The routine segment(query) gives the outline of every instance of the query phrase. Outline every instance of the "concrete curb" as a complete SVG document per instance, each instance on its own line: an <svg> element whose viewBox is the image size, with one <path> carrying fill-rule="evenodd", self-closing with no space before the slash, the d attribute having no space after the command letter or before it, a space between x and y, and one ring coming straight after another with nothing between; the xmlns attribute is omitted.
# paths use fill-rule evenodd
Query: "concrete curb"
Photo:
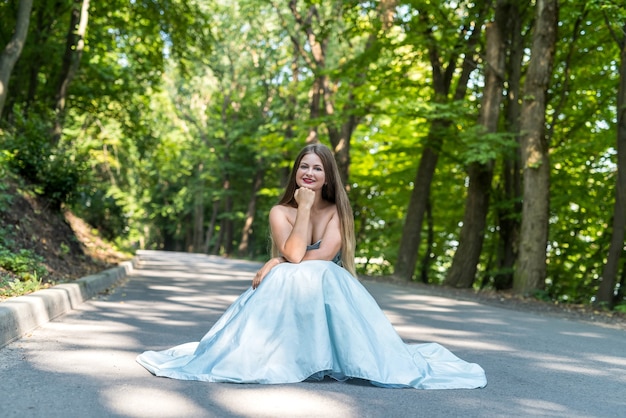
<svg viewBox="0 0 626 418"><path fill-rule="evenodd" d="M0 348L18 339L38 327L58 317L67 313L85 301L113 286L120 280L130 274L138 263L138 258L134 257L132 260L120 263L117 267L111 268L96 274L84 277L71 283L61 284L0 303Z"/></svg>

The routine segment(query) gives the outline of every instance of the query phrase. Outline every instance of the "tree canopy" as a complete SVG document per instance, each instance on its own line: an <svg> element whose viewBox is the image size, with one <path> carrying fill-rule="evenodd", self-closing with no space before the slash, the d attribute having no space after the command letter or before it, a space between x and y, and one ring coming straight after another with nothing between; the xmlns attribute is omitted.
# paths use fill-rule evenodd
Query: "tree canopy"
<svg viewBox="0 0 626 418"><path fill-rule="evenodd" d="M504 290L562 302L603 304L625 310L626 250L624 243L626 172L625 159L626 7L615 1L525 2L514 0L431 2L418 0L334 1L185 0L91 2L87 0L39 1L9 0L0 2L0 107L0 174L8 170L21 176L57 208L70 208L109 239L124 247L190 251L263 260L269 253L268 211L277 201L296 152L308 142L324 142L333 149L353 205L357 240L357 267L360 274L389 276L431 284Z"/></svg>

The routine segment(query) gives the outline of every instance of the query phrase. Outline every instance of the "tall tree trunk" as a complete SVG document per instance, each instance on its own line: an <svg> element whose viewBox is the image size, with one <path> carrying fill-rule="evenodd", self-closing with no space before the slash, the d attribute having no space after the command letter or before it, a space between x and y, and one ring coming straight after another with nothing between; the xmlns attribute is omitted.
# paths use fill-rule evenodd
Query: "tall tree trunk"
<svg viewBox="0 0 626 418"><path fill-rule="evenodd" d="M327 40L323 39L319 39L317 35L313 30L312 21L314 17L318 16L317 8L315 5L311 5L306 12L306 15L302 15L298 9L298 0L290 0L288 6L295 20L304 34L310 49L311 59L304 49L297 36L292 35L291 39L295 49L307 63L310 69L315 75L309 93L309 117L310 121L309 132L306 139L306 144L319 142L318 133L318 120L321 111L320 106L326 75L322 74L325 69L326 51ZM280 8L275 4L277 10Z"/></svg>
<svg viewBox="0 0 626 418"><path fill-rule="evenodd" d="M621 301L625 301L624 300L626 296L626 261L622 260L622 267L621 276L619 282L619 286L617 294L615 300L617 304Z"/></svg>
<svg viewBox="0 0 626 418"><path fill-rule="evenodd" d="M504 103L505 111L505 130L514 136L518 144L514 153L505 155L501 172L502 183L500 194L501 204L495 209L495 214L499 237L496 253L496 258L497 271L493 279L493 284L496 289L510 289L513 284L513 277L514 265L517 258L520 224L519 215L521 211L521 179L519 138L520 132L519 123L521 111L520 100L522 69L524 54L524 37L521 32L526 13L520 9L520 2L509 2L508 22L506 26L508 59L506 80L508 85L506 98Z"/></svg>
<svg viewBox="0 0 626 418"><path fill-rule="evenodd" d="M169 224L170 220L164 217L161 217L156 220L155 224L160 230L162 234L163 246L163 250L168 251L176 251L177 247L177 243L176 232L172 231Z"/></svg>
<svg viewBox="0 0 626 418"><path fill-rule="evenodd" d="M545 121L546 117L546 95L552 70L557 33L558 13L558 0L537 0L536 5L536 22L529 66L525 82L521 118L521 161L523 169L523 199L519 254L514 273L514 293L528 295L545 287L546 269L546 252L549 222L549 182L550 170L548 154L549 146L546 139Z"/></svg>
<svg viewBox="0 0 626 418"><path fill-rule="evenodd" d="M288 104L287 111L287 125L285 129L285 140L290 141L295 137L294 129L296 122L296 112L298 108L298 98L300 79L299 54L297 42L292 40L291 45L293 49L293 53L290 66L291 72L291 80L289 84L288 93L286 100ZM288 167L283 172L287 171L285 178L289 176ZM289 161L289 159L285 154L285 159ZM285 186L287 182L287 179L285 179Z"/></svg>
<svg viewBox="0 0 626 418"><path fill-rule="evenodd" d="M329 135L329 139L331 143L334 153L342 183L349 189L350 152L350 147L351 137L361 118L354 115L348 115L346 121L339 128L335 127L333 122L329 121L327 124ZM326 105L327 111L326 115L331 116L334 112L334 104L331 106ZM352 92L350 95L350 102L354 99ZM324 102L329 103L330 98L326 98ZM349 88L354 89L356 85L353 85ZM328 112L331 107L333 112Z"/></svg>
<svg viewBox="0 0 626 418"><path fill-rule="evenodd" d="M217 220L217 216L219 212L219 207L220 203L219 200L214 200L212 207L212 211L211 218L209 224L206 229L205 239L203 247L203 253L208 255L210 247Z"/></svg>
<svg viewBox="0 0 626 418"><path fill-rule="evenodd" d="M63 59L63 63L55 98L55 117L51 141L53 145L56 145L60 139L62 132L62 128L69 86L75 75L78 69L80 59L84 50L84 40L87 27L88 18L89 0L74 0L75 4L71 12L70 24L66 39L66 47Z"/></svg>
<svg viewBox="0 0 626 418"><path fill-rule="evenodd" d="M471 163L468 170L469 182L462 227L459 238L459 244L453 258L453 261L444 281L443 285L462 288L467 288L473 286L483 244L491 185L493 174L493 164Z"/></svg>
<svg viewBox="0 0 626 418"><path fill-rule="evenodd" d="M212 249L211 254L218 255L220 254L220 250L222 246L222 242L224 241L224 236L223 219L220 223L220 229L215 242Z"/></svg>
<svg viewBox="0 0 626 418"><path fill-rule="evenodd" d="M200 162L197 164L196 171L196 182L194 190L194 208L193 221L192 244L192 252L202 252L203 248L204 222L204 201L205 185L203 177L204 164Z"/></svg>
<svg viewBox="0 0 626 418"><path fill-rule="evenodd" d="M233 247L234 243L234 228L232 214L233 216L233 199L230 194L225 197L225 210L228 215L223 220L222 224L222 228L224 232L224 242L223 246L224 250L224 256L231 256L234 251Z"/></svg>
<svg viewBox="0 0 626 418"><path fill-rule="evenodd" d="M484 163L474 162L470 164L468 171L469 181L463 221L458 246L451 266L444 281L444 285L456 287L471 287L474 282L483 244L493 173L494 160ZM479 123L486 133L496 133L498 129L498 123L502 98L505 56L504 51L503 30L507 18L503 0L499 0L497 5L494 22L490 23L486 26L486 44L485 83Z"/></svg>
<svg viewBox="0 0 626 418"><path fill-rule="evenodd" d="M320 115L320 106L322 85L322 81L319 77L314 79L314 80L309 93L310 100L309 107L309 125L306 143L310 144L319 142L318 126L318 122Z"/></svg>
<svg viewBox="0 0 626 418"><path fill-rule="evenodd" d="M421 155L420 161L414 182L414 187L411 194L406 216L398 254L398 259L394 268L394 276L407 280L412 280L417 261L423 221L430 193L430 188L438 159L443 136L433 133L438 129L435 125L445 125L445 121L435 120L431 126L428 141L429 146L425 147Z"/></svg>
<svg viewBox="0 0 626 418"><path fill-rule="evenodd" d="M435 241L434 226L434 221L432 213L432 208L429 200L426 205L426 236L427 234L426 243L426 250L423 255L421 264L420 275L420 279L422 283L427 284L429 283L428 274L431 262L434 260L432 249Z"/></svg>
<svg viewBox="0 0 626 418"><path fill-rule="evenodd" d="M217 241L216 241L213 252L215 254L220 254L220 248L224 256L230 256L233 252L233 226L232 213L233 201L230 188L230 176L226 173L223 185L223 199L222 201L224 205L222 218L220 222L220 230Z"/></svg>
<svg viewBox="0 0 626 418"><path fill-rule="evenodd" d="M218 255L221 251L227 235L226 231L228 227L228 218L231 214L229 208L232 206L230 202L232 200L229 195L230 193L230 182L228 173L224 173L224 177L222 189L222 199L220 199L220 203L223 204L223 208L220 223L219 233L213 247L212 254ZM227 157L225 157L225 161L227 161Z"/></svg>
<svg viewBox="0 0 626 418"><path fill-rule="evenodd" d="M28 32L30 20L30 15L32 8L33 0L20 0L17 14L15 30L11 39L5 47L0 57L0 117L7 97L9 80L14 67L21 54Z"/></svg>
<svg viewBox="0 0 626 418"><path fill-rule="evenodd" d="M625 251L626 217L626 24L623 28L624 36L618 42L621 51L620 58L620 80L617 98L617 166L614 209L613 213L612 234L607 260L603 268L601 280L596 296L595 304L607 304L611 307L614 302L614 293L618 279L620 260L624 257Z"/></svg>
<svg viewBox="0 0 626 418"><path fill-rule="evenodd" d="M34 56L28 66L28 74L29 72L27 94L25 102L25 112L28 112L30 107L37 101L37 92L39 84L39 73L45 58L40 56ZM45 7L35 7L33 12L34 18L33 24L35 25L33 32L33 43L36 45L42 45L46 43L50 36L50 30L49 25L46 19ZM60 13L57 7L53 12L54 16ZM60 6L61 2L58 3Z"/></svg>
<svg viewBox="0 0 626 418"><path fill-rule="evenodd" d="M430 190L443 140L451 123L449 119L434 119L431 124L425 145L423 149L410 198L399 248L397 261L394 267L394 277L406 280L412 280L418 257L418 251L421 239L421 232L427 203L430 198ZM430 32L429 47L429 56L433 74L433 86L435 102L446 103L452 80L452 75L456 70L457 55L453 55L448 61L447 68L441 62L436 41ZM452 100L461 100L465 95L470 74L476 68L472 51L478 41L480 34L480 27L474 27L468 39L463 42L467 46L461 68L461 72L454 95ZM464 39L468 33L463 33Z"/></svg>
<svg viewBox="0 0 626 418"><path fill-rule="evenodd" d="M244 226L242 232L242 236L241 241L238 247L238 256L245 256L249 250L249 242L252 231L252 226L255 218L257 199L258 201L258 193L263 183L264 171L261 169L257 170L253 184L253 188L248 205ZM258 161L257 167L263 167L263 163Z"/></svg>

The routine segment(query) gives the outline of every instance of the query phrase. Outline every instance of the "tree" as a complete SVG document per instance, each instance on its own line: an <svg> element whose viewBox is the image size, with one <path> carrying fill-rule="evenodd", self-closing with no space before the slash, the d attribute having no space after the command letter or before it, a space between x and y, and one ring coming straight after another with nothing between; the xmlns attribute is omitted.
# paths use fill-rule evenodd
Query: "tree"
<svg viewBox="0 0 626 418"><path fill-rule="evenodd" d="M549 202L549 184L550 168L548 155L549 147L546 138L546 96L552 71L557 32L558 16L558 0L537 0L536 5L536 26L534 31L530 62L524 85L524 92L520 123L521 135L520 143L523 172L523 197L522 218L519 247L519 254L514 273L514 291L518 294L526 295L545 288L546 268L546 251L548 236Z"/></svg>
<svg viewBox="0 0 626 418"><path fill-rule="evenodd" d="M5 102L7 97L9 81L12 71L21 53L27 36L30 19L30 15L33 3L33 0L20 0L17 16L15 30L13 36L4 49L0 57L0 117L2 114Z"/></svg>
<svg viewBox="0 0 626 418"><path fill-rule="evenodd" d="M456 39L456 45L449 46L449 51L441 51L443 46L437 40L435 23L428 20L428 16L424 13L419 14L420 22L425 25L426 41L429 60L432 70L432 79L433 101L437 104L443 105L449 102L461 101L465 96L470 75L475 69L475 59L474 50L480 38L481 30L479 22L484 20L487 8L477 10L476 16L471 16L472 21L459 23L460 29ZM428 136L421 154L412 192L406 214L404 227L398 252L398 258L394 268L394 276L406 280L411 280L416 267L423 221L429 201L430 189L444 139L448 134L452 121L451 117L435 115L432 120ZM456 66L460 61L460 73L452 98L449 97L453 79L453 75L457 70ZM442 57L443 52L450 53L447 57Z"/></svg>
<svg viewBox="0 0 626 418"><path fill-rule="evenodd" d="M478 150L469 163L468 171L469 183L465 207L465 212L459 240L459 245L455 253L452 264L443 285L458 287L469 287L473 285L479 260L483 245L490 193L492 188L493 171L498 147L495 143L491 146L487 145L487 152ZM486 25L486 50L484 68L484 91L480 116L478 124L481 129L478 134L485 142L497 132L503 88L505 63L504 30L508 17L506 6L507 1L501 0L497 3L494 21Z"/></svg>
<svg viewBox="0 0 626 418"><path fill-rule="evenodd" d="M620 79L617 95L617 163L615 186L615 202L613 212L610 244L607 259L602 272L601 281L596 296L595 304L606 304L610 306L615 302L614 293L618 277L619 266L621 259L622 269L626 265L623 260L625 247L626 223L626 25L623 25L621 37L614 33L614 38L620 49L620 65L619 69Z"/></svg>
<svg viewBox="0 0 626 418"><path fill-rule="evenodd" d="M390 28L395 11L396 0L383 0L379 5L347 2L343 0L336 0L328 4L312 2L306 2L299 7L298 0L290 0L288 5L293 23L288 23L286 18L282 17L284 26L289 35L295 50L306 66L306 72L312 73L309 92L309 114L307 143L320 142L319 125L323 122L344 184L349 187L350 148L352 134L365 115L369 102L361 91L367 80L369 62L375 62L378 50L376 43L377 36ZM275 3L276 11L281 15L281 8Z"/></svg>
<svg viewBox="0 0 626 418"><path fill-rule="evenodd" d="M89 14L89 0L75 0L71 13L70 23L66 38L66 43L65 50L62 62L62 67L55 96L55 106L54 104L55 118L51 141L53 145L56 145L60 139L62 132L62 123L66 107L66 103L69 87L79 67L79 63L85 47L85 37Z"/></svg>
<svg viewBox="0 0 626 418"><path fill-rule="evenodd" d="M399 277L466 287L482 276L482 288L509 289L517 278L544 264L541 296L560 302L623 304L626 275L622 237L623 167L621 132L623 93L614 94L620 84L623 19L623 6L602 0L559 2L558 37L551 74L536 75L546 56L538 48L539 10L547 4L520 0L435 2L422 0L347 1L178 0L89 2L85 45L79 62L78 14L83 0L46 0L33 3L25 44L10 76L2 118L0 161L33 183L35 192L52 196L98 228L101 234L123 246L241 254L246 257L265 257L269 236L267 215L282 189L292 158L309 135L332 146L348 181L354 211L360 273ZM511 8L504 33L505 64L502 103L498 106L492 50L489 21L498 22L497 9L505 5ZM19 0L0 1L0 43L4 48L14 36ZM524 248L520 248L521 221L541 224L542 236L527 236L536 227L525 225ZM529 143L543 157L533 162L527 152ZM524 185L544 194L536 197L522 190ZM50 139L56 121L60 137ZM541 217L527 211L540 207ZM546 254L538 262L536 252ZM71 77L70 67L79 64Z"/></svg>
<svg viewBox="0 0 626 418"><path fill-rule="evenodd" d="M521 212L521 180L519 139L520 133L519 124L521 109L521 85L525 46L524 27L528 26L530 5L521 1L513 1L508 4L509 10L505 36L507 55L505 74L507 82L506 97L504 101L504 129L515 141L517 146L508 153L504 153L498 181L494 191L496 205L492 205L497 229L497 240L494 251L494 263L493 285L497 290L512 288L514 264L517 258L517 253L520 223L519 216ZM488 277L486 275L482 285L486 285Z"/></svg>

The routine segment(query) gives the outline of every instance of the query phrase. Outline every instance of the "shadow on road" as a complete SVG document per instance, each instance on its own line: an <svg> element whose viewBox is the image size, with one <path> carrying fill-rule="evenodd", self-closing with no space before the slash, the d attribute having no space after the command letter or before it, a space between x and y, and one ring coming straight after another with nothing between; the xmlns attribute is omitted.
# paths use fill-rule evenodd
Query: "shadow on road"
<svg viewBox="0 0 626 418"><path fill-rule="evenodd" d="M133 360L143 350L161 350L184 342L198 341L231 303L247 288L260 264L193 254L142 251L140 267L119 287L82 305L69 315L0 350L0 390L7 395L0 406L0 417L40 416L45 406L46 416L208 417L417 417L421 416L508 417L522 416L573 417L617 417L626 409L626 332L592 325L413 292L410 288L376 282L364 282L405 341L415 343L435 341L442 344L467 361L479 363L487 372L488 387L476 390L423 391L412 389L381 389L360 381L342 383L329 380L288 385L242 385L179 381L153 377Z"/></svg>

